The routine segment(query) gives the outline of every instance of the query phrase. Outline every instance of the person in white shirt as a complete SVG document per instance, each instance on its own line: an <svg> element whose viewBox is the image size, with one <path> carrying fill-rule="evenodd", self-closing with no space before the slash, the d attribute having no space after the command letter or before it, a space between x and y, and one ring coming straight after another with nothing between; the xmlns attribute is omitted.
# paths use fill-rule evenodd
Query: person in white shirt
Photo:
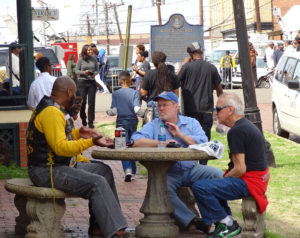
<svg viewBox="0 0 300 238"><path fill-rule="evenodd" d="M269 44L265 52L266 56L266 60L268 68L268 69L272 69L274 68L274 64L273 55L275 46L273 41L269 42Z"/></svg>
<svg viewBox="0 0 300 238"><path fill-rule="evenodd" d="M32 82L30 88L27 103L28 107L32 110L36 107L42 98L46 95L50 97L54 82L56 79L56 77L50 75L51 71L51 67L50 60L46 57L42 57L37 60L36 65L40 71L41 72L39 76Z"/></svg>
<svg viewBox="0 0 300 238"><path fill-rule="evenodd" d="M11 56L11 66L10 63L10 57L7 57L6 64L6 71L7 77L8 79L10 77L10 73L12 73L12 85L14 93L15 94L20 94L20 88L19 90L20 84L20 79L19 60L19 52L21 48L21 47L17 45L18 44L14 42L9 45L12 53Z"/></svg>
<svg viewBox="0 0 300 238"><path fill-rule="evenodd" d="M296 52L297 46L298 44L296 40L293 41L293 42L289 40L286 40L285 43L285 49L284 54L290 54L294 52Z"/></svg>

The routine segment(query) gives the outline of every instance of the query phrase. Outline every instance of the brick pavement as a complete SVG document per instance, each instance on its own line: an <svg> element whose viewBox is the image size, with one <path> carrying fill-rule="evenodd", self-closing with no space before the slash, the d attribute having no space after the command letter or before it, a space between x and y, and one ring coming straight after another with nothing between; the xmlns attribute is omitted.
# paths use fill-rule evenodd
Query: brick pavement
<svg viewBox="0 0 300 238"><path fill-rule="evenodd" d="M138 222L143 216L139 211L146 191L147 179L141 176L137 176L136 180L135 180L130 183L126 183L123 181L124 177L121 162L117 161L106 161L104 162L110 165L113 171L116 183L117 189L123 212L128 222L129 228L134 228ZM88 201L80 198L68 198L66 201L67 206L65 214L62 221L65 229L65 237L69 238L82 237L88 237L87 233L88 227ZM22 238L14 234L15 218L19 215L14 205L14 195L7 192L4 188L5 181L0 179L0 238ZM264 130L271 131L272 129L272 117L270 117L271 113L271 104L260 104L259 107L261 111L261 115ZM96 121L101 123L115 121L115 117L108 117L104 112L96 113ZM195 238L204 237L202 234L180 233L179 237L186 238ZM88 157L93 147L83 153ZM79 126L79 122L76 122L77 126Z"/></svg>

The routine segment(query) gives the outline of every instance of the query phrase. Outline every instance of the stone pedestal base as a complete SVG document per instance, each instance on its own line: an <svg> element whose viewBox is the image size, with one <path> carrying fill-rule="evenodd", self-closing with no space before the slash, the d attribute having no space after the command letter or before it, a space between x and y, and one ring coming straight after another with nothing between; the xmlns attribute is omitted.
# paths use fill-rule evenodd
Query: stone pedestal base
<svg viewBox="0 0 300 238"><path fill-rule="evenodd" d="M65 210L65 205L64 198L55 199L55 204L52 199L43 199L27 198L16 194L15 199L15 204L20 214L16 219L15 233L20 234L26 234L24 238L51 238L64 237L64 230L61 224L61 220L64 214Z"/></svg>
<svg viewBox="0 0 300 238"><path fill-rule="evenodd" d="M177 237L179 232L179 228L175 224L175 220L171 218L170 214L174 211L170 201L167 188L166 177L166 173L168 169L174 162L169 161L161 162L158 164L154 162L150 161L141 161L142 164L147 168L148 172L148 181L146 195L142 206L140 210L144 215L144 218L140 220L140 224L136 228L136 236L140 238L173 238Z"/></svg>
<svg viewBox="0 0 300 238"><path fill-rule="evenodd" d="M244 224L241 237L244 238L264 238L265 223L264 219L265 213L261 214L260 215L259 210L256 202L253 197L244 197L242 200L242 212L244 220Z"/></svg>

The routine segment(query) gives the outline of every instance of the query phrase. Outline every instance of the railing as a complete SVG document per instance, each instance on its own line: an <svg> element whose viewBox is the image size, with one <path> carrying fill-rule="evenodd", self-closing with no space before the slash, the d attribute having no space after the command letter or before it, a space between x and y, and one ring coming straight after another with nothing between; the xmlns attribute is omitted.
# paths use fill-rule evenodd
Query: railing
<svg viewBox="0 0 300 238"><path fill-rule="evenodd" d="M4 109L22 109L26 108L26 96L28 92L28 84L25 80L25 55L26 51L24 50L26 47L25 45L17 44L17 46L22 47L19 51L19 57L18 55L19 62L18 66L13 65L13 56L14 58L10 45L0 45L1 61L0 82L0 110ZM13 67L19 67L19 74L15 74Z"/></svg>

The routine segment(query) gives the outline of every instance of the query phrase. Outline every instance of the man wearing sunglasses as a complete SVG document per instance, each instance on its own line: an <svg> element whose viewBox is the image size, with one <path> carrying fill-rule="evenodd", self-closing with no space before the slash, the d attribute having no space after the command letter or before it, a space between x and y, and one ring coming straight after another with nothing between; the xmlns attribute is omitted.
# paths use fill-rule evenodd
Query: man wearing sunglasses
<svg viewBox="0 0 300 238"><path fill-rule="evenodd" d="M138 131L131 137L134 147L158 147L158 135L161 124L165 125L166 131L166 143L172 142L178 144L182 147L186 147L193 144L198 144L207 142L207 137L196 119L180 115L178 115L178 97L172 92L166 91L154 98L154 101L158 101L158 111L159 117L144 125L140 131ZM208 232L208 226L204 226L202 221L196 218L196 216L179 198L176 193L177 189L182 186L191 186L196 181L200 179L217 179L222 177L223 173L220 169L209 166L199 164L195 161L179 161L172 166L168 171L167 176L167 183L169 196L174 209L174 217L182 227L188 230L192 230L196 228L205 232Z"/></svg>
<svg viewBox="0 0 300 238"><path fill-rule="evenodd" d="M260 214L264 212L268 203L267 198L265 194L269 179L269 170L266 161L265 143L263 135L256 126L244 117L244 109L241 101L235 93L224 93L219 98L216 105L216 111L219 122L231 128L228 133L228 137L229 155L230 161L228 169L224 174L222 179L208 180L199 180L192 185L192 190L195 196L196 201L202 201L197 202L204 222L208 226L214 223L216 224L215 231L209 234L207 238L224 237L231 237L235 236L241 232L241 228L238 224L232 217L231 211L226 200L233 200L242 198L251 195L256 201L258 205Z"/></svg>

